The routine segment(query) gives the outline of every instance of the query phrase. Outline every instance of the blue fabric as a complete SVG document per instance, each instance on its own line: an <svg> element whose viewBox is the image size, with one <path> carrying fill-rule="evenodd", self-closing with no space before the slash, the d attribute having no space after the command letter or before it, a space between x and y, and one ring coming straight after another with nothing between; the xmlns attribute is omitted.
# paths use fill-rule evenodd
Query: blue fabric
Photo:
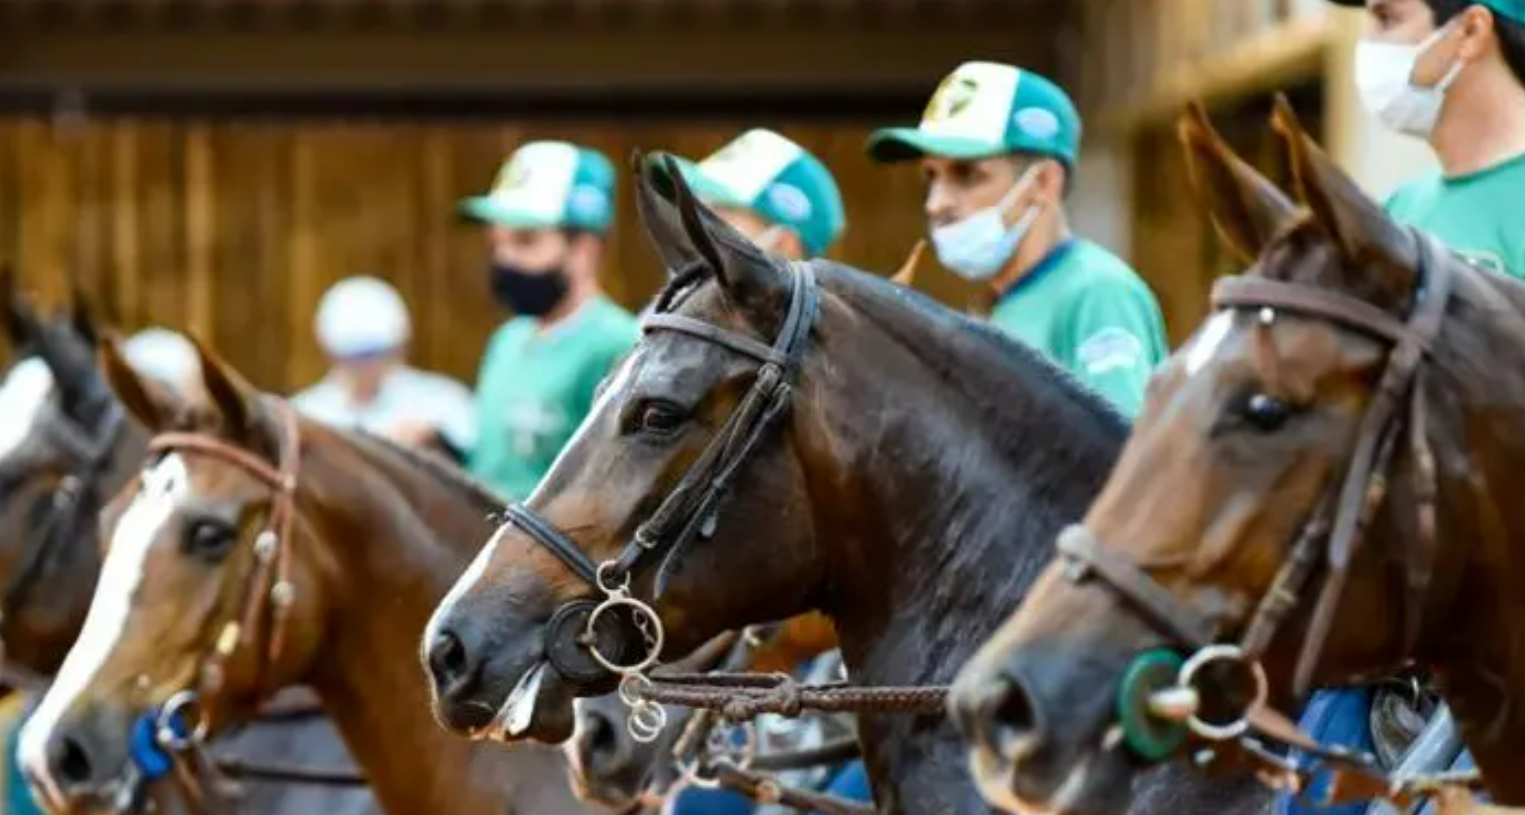
<svg viewBox="0 0 1525 815"><path fill-rule="evenodd" d="M1374 747L1370 731L1370 710L1373 693L1367 689L1352 688L1320 691L1313 696L1299 720L1302 729L1320 743L1344 745L1363 751L1372 751ZM1273 811L1274 815L1365 815L1368 803L1350 804L1338 807L1318 807L1283 794L1278 796ZM1318 801L1327 788L1328 778L1320 775L1303 795L1308 801ZM1464 750L1448 769L1455 771L1476 769L1471 754ZM1426 804L1420 811L1420 815L1435 815L1434 804ZM1479 794L1478 801L1487 801L1486 796Z"/></svg>
<svg viewBox="0 0 1525 815"><path fill-rule="evenodd" d="M828 794L840 796L851 800L872 803L872 793L866 771L862 761L853 761L841 769L831 780L824 791ZM822 815L824 814L812 812L807 815Z"/></svg>
<svg viewBox="0 0 1525 815"><path fill-rule="evenodd" d="M686 787L678 793L670 808L670 815L749 815L753 812L754 804L750 799L738 793L723 789L706 789L695 787Z"/></svg>
<svg viewBox="0 0 1525 815"><path fill-rule="evenodd" d="M1299 720L1300 727L1316 741L1328 745L1342 745L1368 752L1374 748L1369 725L1369 711L1372 699L1371 690L1362 688L1319 691L1310 699ZM1328 776L1320 775L1315 778L1300 800L1286 794L1279 795L1273 809L1274 815L1363 815L1367 805L1362 803L1333 807L1319 807L1303 801L1319 801L1326 793L1329 781Z"/></svg>
<svg viewBox="0 0 1525 815"><path fill-rule="evenodd" d="M3 815L45 815L33 798L29 788L22 775L17 757L17 752L21 727L32 710L30 704L12 723L5 744L5 797L3 803Z"/></svg>

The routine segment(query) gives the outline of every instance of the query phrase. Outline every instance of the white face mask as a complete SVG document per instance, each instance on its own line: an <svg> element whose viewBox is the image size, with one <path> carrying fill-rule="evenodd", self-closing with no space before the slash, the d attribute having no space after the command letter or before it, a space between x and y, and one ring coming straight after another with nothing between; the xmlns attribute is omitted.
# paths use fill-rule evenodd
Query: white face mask
<svg viewBox="0 0 1525 815"><path fill-rule="evenodd" d="M1459 60L1451 66L1437 84L1431 87L1419 87L1412 84L1412 75L1418 60L1451 29L1448 23L1418 44L1384 43L1365 40L1358 42L1355 57L1355 77L1359 94L1365 107L1385 124L1399 132L1423 138L1428 137L1438 123L1446 93L1465 65Z"/></svg>
<svg viewBox="0 0 1525 815"><path fill-rule="evenodd" d="M932 228L930 236L938 258L943 265L963 278L973 281L988 280L1003 268L1019 247L1042 209L1036 205L1031 205L1011 228L1005 227L1005 214L1036 177L1040 165L1033 165L997 204L983 209L957 222Z"/></svg>

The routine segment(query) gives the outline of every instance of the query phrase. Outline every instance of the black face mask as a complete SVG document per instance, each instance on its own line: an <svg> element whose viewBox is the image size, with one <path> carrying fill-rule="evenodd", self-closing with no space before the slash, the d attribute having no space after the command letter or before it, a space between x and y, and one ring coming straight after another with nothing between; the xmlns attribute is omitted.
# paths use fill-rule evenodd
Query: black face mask
<svg viewBox="0 0 1525 815"><path fill-rule="evenodd" d="M517 314L534 317L542 317L553 311L565 298L570 285L564 269L559 266L546 272L532 273L516 266L495 262L490 269L490 281L493 294L502 306Z"/></svg>

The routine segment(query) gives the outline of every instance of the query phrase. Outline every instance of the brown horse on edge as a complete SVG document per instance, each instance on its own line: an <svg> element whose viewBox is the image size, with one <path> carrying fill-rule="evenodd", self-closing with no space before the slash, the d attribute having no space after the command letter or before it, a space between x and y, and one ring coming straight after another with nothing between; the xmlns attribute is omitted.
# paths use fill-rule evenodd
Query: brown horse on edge
<svg viewBox="0 0 1525 815"><path fill-rule="evenodd" d="M1315 145L1283 103L1272 117L1303 208L1232 154L1196 108L1180 125L1195 176L1224 238L1256 265L1214 295L1223 308L1157 373L1148 403L1116 469L1081 526L1059 538L1064 562L1051 565L1026 603L961 674L953 704L987 785L1029 806L1064 812L1127 776L1110 770L1129 759L1108 742L1122 671L1145 649L1237 642L1245 654L1202 675L1199 697L1248 719L1253 693L1242 682L1262 665L1272 704L1284 704L1309 685L1360 681L1412 661L1433 670L1492 794L1503 805L1525 804L1525 599L1525 504L1516 495L1525 472L1525 287L1473 268L1420 234L1399 228Z"/></svg>
<svg viewBox="0 0 1525 815"><path fill-rule="evenodd" d="M345 434L295 416L285 404L263 397L205 351L201 363L210 405L188 406L140 379L109 344L102 355L109 380L133 416L173 445L155 447L144 471L102 513L103 536L111 542L89 616L55 683L22 732L20 754L30 781L55 812L93 812L109 806L117 788L130 781L128 728L143 712L159 709L179 690L199 690L199 719L215 730L243 720L279 687L303 682L317 690L388 813L579 814L588 811L571 796L562 757L547 748L510 750L452 739L431 720L415 645L426 618L492 526L495 499L446 466L367 437ZM264 475L274 466L284 475L275 487ZM273 550L280 571L267 569Z"/></svg>

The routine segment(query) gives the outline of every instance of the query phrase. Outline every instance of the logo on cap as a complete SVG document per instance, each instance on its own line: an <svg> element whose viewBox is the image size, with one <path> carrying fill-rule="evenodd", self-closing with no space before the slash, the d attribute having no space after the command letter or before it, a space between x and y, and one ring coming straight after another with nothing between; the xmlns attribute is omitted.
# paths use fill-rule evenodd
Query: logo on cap
<svg viewBox="0 0 1525 815"><path fill-rule="evenodd" d="M935 92L923 115L923 121L940 121L952 118L966 110L974 101L978 95L979 87L977 80L971 77L954 74L946 78Z"/></svg>
<svg viewBox="0 0 1525 815"><path fill-rule="evenodd" d="M769 202L781 217L794 222L801 222L810 218L813 208L808 196L796 186L781 183L772 185L766 192Z"/></svg>
<svg viewBox="0 0 1525 815"><path fill-rule="evenodd" d="M571 192L568 199L568 213L574 219L588 221L595 221L604 218L608 207L608 197L601 189L588 185L578 185Z"/></svg>
<svg viewBox="0 0 1525 815"><path fill-rule="evenodd" d="M1040 140L1048 140L1057 136L1060 130L1060 124L1057 116L1049 110L1035 107L1030 107L1018 110L1014 116L1015 125L1029 138Z"/></svg>

